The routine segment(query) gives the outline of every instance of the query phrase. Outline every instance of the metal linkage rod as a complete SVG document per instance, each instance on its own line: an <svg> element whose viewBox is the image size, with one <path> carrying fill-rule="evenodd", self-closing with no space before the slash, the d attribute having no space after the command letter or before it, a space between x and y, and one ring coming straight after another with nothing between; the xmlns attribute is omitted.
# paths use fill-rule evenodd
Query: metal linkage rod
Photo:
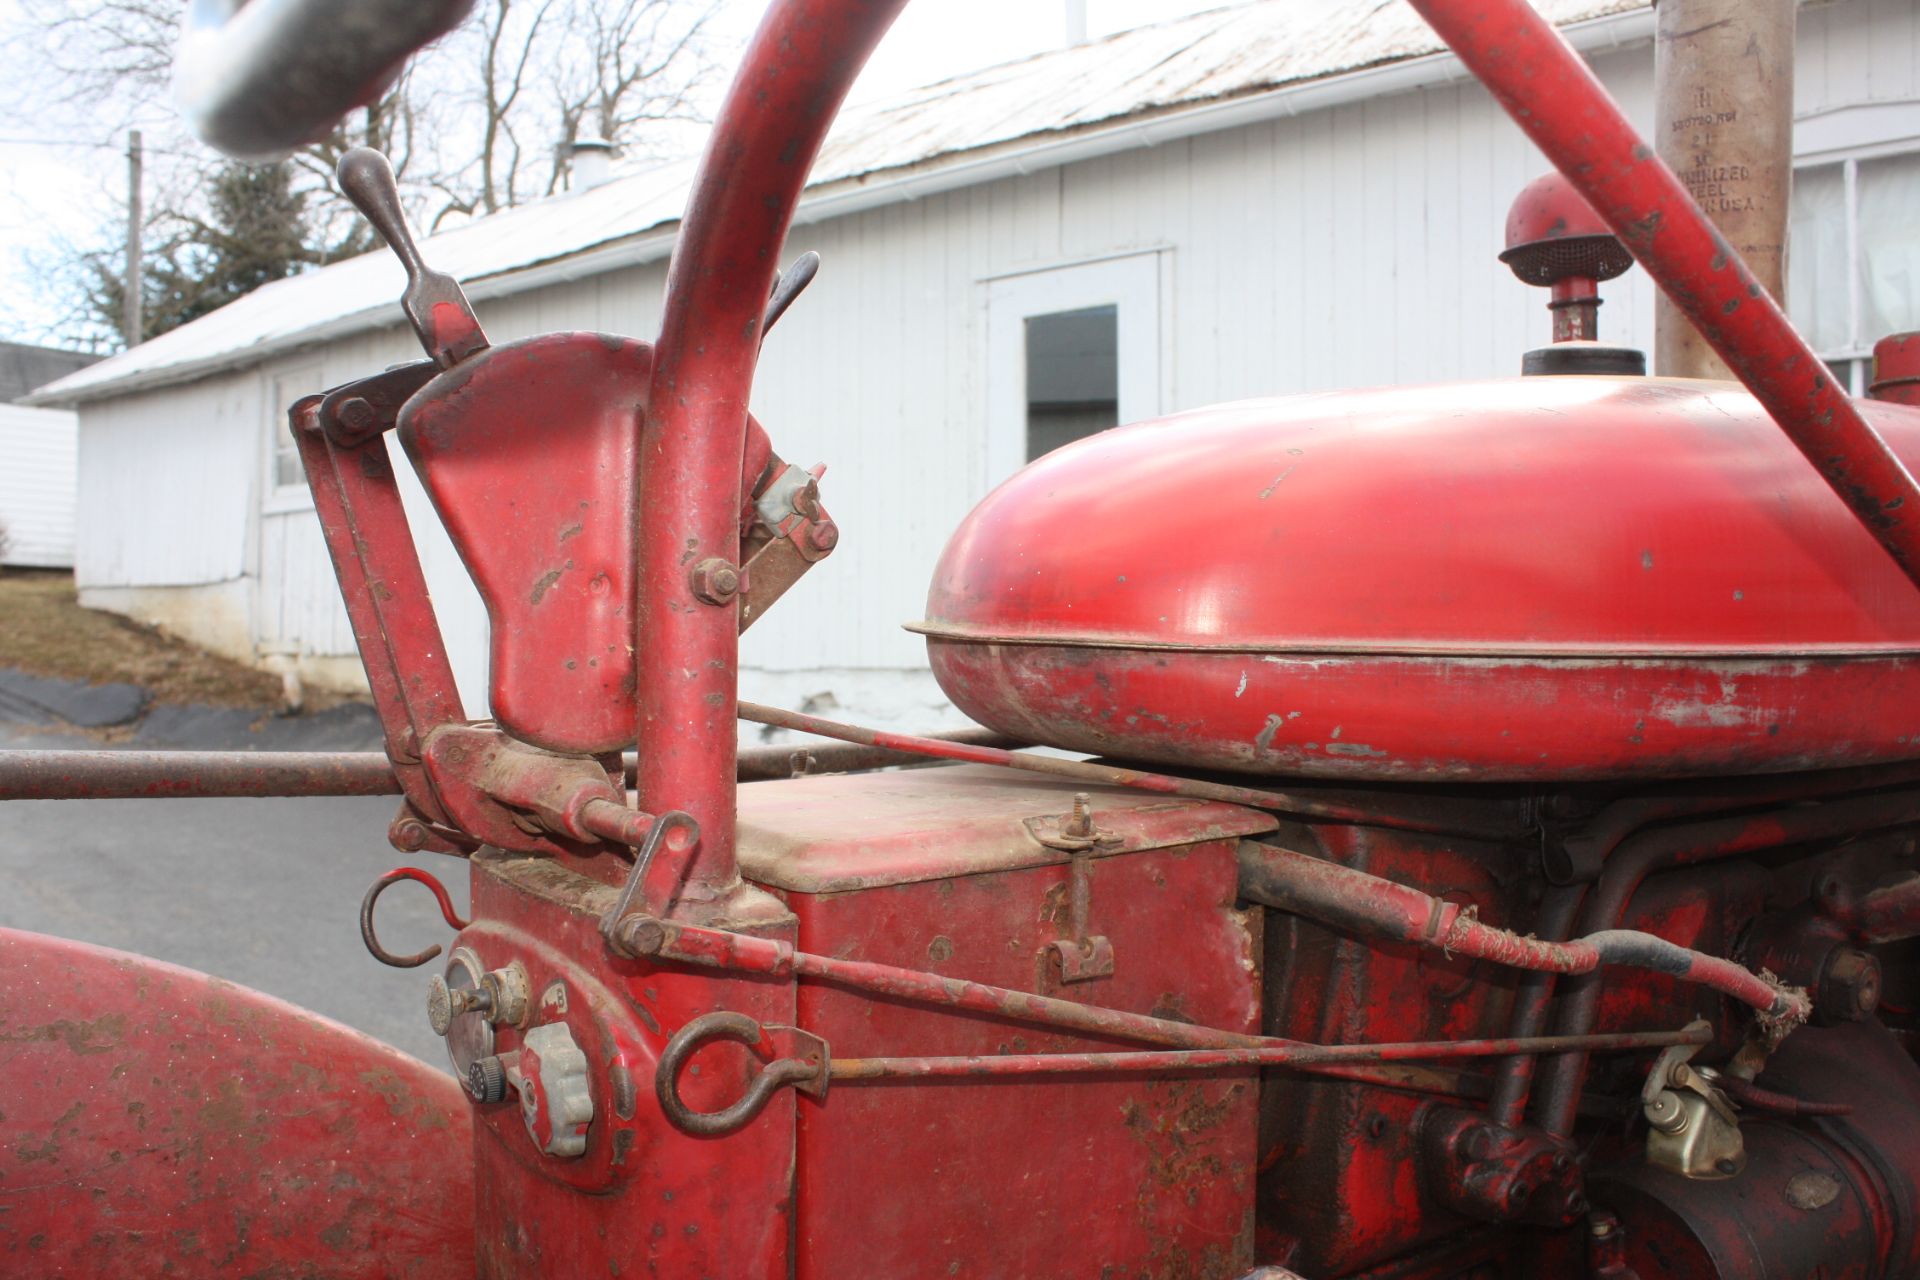
<svg viewBox="0 0 1920 1280"><path fill-rule="evenodd" d="M1871 426L1732 247L1711 224L1676 176L1641 138L1581 58L1525 0L1411 0L1415 7L1569 181L1579 190L1838 495L1916 584L1920 584L1920 485Z"/></svg>
<svg viewBox="0 0 1920 1280"><path fill-rule="evenodd" d="M846 960L799 951L784 942L636 914L614 925L609 939L623 953L736 972L806 976L881 995L1066 1028L1089 1034L1187 1048L1252 1047L1293 1044L1297 1042L1235 1033L1146 1015L1104 1008L885 964Z"/></svg>
<svg viewBox="0 0 1920 1280"><path fill-rule="evenodd" d="M872 729L743 701L738 706L739 719L877 748L936 758L1010 768L1093 783L1248 806L1301 816L1418 831L1453 832L1457 827L1445 819L1399 813L1389 809L1308 798L1304 796L1150 772L1123 767L1008 750L995 746Z"/></svg>
<svg viewBox="0 0 1920 1280"><path fill-rule="evenodd" d="M0 800L332 796L399 795L402 789L383 752L254 752L240 751L0 750Z"/></svg>
<svg viewBox="0 0 1920 1280"><path fill-rule="evenodd" d="M1519 969L1564 974L1585 974L1609 964L1648 968L1718 991L1795 1026L1811 1014L1807 994L1766 980L1733 962L1679 946L1649 933L1611 929L1565 942L1544 941L1485 924L1457 904L1389 880L1279 846L1249 841L1240 844L1241 894L1250 899L1366 936L1426 946Z"/></svg>
<svg viewBox="0 0 1920 1280"><path fill-rule="evenodd" d="M830 1080L944 1077L981 1077L1120 1072L1154 1073L1223 1070L1249 1066L1311 1068L1327 1065L1550 1054L1572 1050L1617 1051L1705 1043L1711 1035L1702 1028L1676 1031L1598 1034L1581 1037L1537 1037L1342 1045L1284 1044L1263 1047L1123 1052L862 1058L834 1058L829 1063Z"/></svg>
<svg viewBox="0 0 1920 1280"><path fill-rule="evenodd" d="M669 1122L686 1132L712 1137L734 1132L750 1122L780 1088L793 1087L822 1099L834 1081L937 1078L995 1079L1067 1074L1172 1073L1279 1068L1343 1075L1358 1066L1387 1064L1411 1059L1438 1060L1586 1050L1633 1050L1682 1044L1700 1045L1711 1039L1711 1028L1699 1023L1677 1032L1631 1032L1580 1037L1577 1045L1562 1037L1405 1042L1329 1046L1273 1039L1255 1039L1250 1044L1180 1050L863 1058L831 1058L827 1043L796 1028L768 1028L738 1012L714 1011L695 1017L673 1034L659 1057L654 1092ZM680 1075L692 1057L707 1044L720 1039L743 1043L765 1059L738 1100L715 1112L694 1111L679 1093ZM789 1056L770 1057L776 1043L769 1031L782 1032ZM1055 1021L1029 1012L1009 1015L1033 1021ZM1232 1040L1251 1039L1212 1032Z"/></svg>
<svg viewBox="0 0 1920 1280"><path fill-rule="evenodd" d="M384 752L31 750L0 750L0 800L30 799L217 798L398 795L402 792ZM925 763L927 754L842 744L745 747L738 753L735 776L742 782L787 778L797 772L827 774ZM1014 741L983 729L968 729L939 737L956 742L1008 746ZM624 762L630 780L636 765L631 752Z"/></svg>

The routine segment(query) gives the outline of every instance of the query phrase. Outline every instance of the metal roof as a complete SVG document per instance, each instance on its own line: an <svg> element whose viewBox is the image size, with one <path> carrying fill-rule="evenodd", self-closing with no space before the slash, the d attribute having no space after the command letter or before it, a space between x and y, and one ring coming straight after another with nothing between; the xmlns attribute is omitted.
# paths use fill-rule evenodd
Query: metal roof
<svg viewBox="0 0 1920 1280"><path fill-rule="evenodd" d="M960 76L843 111L815 166L800 215L827 213L834 192L883 182L888 176L926 173L1134 121L1174 117L1223 103L1439 53L1443 46L1406 0L1256 0L1129 31ZM666 255L697 165L687 160L619 174L603 185L508 210L431 236L422 248L430 263L466 281L473 297L484 298ZM396 322L404 277L391 255L381 251L269 284L205 317L53 383L31 397L34 403L75 403L122 391L183 381L284 350ZM1531 0L1539 11L1560 26L1645 10L1649 0Z"/></svg>

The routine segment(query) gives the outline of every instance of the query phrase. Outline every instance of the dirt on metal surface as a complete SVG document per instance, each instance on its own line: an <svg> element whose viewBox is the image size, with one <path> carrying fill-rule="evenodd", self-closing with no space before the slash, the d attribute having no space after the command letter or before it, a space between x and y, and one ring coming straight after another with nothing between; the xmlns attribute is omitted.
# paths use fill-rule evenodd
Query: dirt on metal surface
<svg viewBox="0 0 1920 1280"><path fill-rule="evenodd" d="M0 572L0 664L37 676L101 683L128 682L148 689L155 704L192 704L277 710L283 705L282 685L278 677L202 650L157 629L116 614L80 607L71 574L11 569ZM315 689L308 691L306 710L320 710L352 699Z"/></svg>

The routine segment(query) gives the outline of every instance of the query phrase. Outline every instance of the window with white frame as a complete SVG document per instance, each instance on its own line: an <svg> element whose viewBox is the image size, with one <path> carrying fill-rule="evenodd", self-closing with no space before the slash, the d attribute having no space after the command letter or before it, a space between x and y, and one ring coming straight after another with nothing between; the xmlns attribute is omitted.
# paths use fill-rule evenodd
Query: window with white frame
<svg viewBox="0 0 1920 1280"><path fill-rule="evenodd" d="M268 379L267 423L268 435L268 485L270 498L275 505L304 504L309 498L303 466L289 426L288 410L295 401L322 388L321 366L314 364L285 370Z"/></svg>
<svg viewBox="0 0 1920 1280"><path fill-rule="evenodd" d="M1027 316L1026 323L1027 461L1032 461L1070 442L1119 424L1118 364L1118 306L1105 306Z"/></svg>
<svg viewBox="0 0 1920 1280"><path fill-rule="evenodd" d="M1920 151L1809 164L1794 173L1788 267L1788 304L1795 323L1852 394L1864 394L1871 377L1871 351L1875 342L1891 333L1920 328Z"/></svg>
<svg viewBox="0 0 1920 1280"><path fill-rule="evenodd" d="M1023 272L985 281L988 433L986 456L988 485L996 484L1036 458L1071 441L1121 423L1151 418L1161 411L1162 318L1160 300L1164 253L1149 251Z"/></svg>

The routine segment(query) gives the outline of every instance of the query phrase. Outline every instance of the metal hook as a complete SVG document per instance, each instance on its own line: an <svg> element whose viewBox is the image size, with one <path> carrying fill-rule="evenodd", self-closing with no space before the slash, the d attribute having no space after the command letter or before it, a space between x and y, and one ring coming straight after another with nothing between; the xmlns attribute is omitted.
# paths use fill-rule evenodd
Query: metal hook
<svg viewBox="0 0 1920 1280"><path fill-rule="evenodd" d="M818 1062L788 1057L769 1061L755 1073L745 1093L733 1104L717 1112L699 1112L689 1107L678 1095L679 1076L689 1057L712 1041L731 1040L756 1050L764 1041L763 1027L753 1019L737 1012L721 1011L702 1015L686 1024L670 1038L657 1063L655 1077L656 1095L665 1115L678 1130L697 1136L719 1136L735 1132L756 1117L779 1088L821 1080L828 1067L823 1053Z"/></svg>
<svg viewBox="0 0 1920 1280"><path fill-rule="evenodd" d="M617 940L620 924L633 912L656 916L664 914L686 870L686 861L699 839L700 829L697 821L685 812L674 810L662 814L654 819L638 851L620 896L600 921L599 930L610 941ZM648 884L653 879L654 865L663 846L667 846L670 860L663 865L659 884ZM667 844L675 831L685 834L677 850Z"/></svg>
<svg viewBox="0 0 1920 1280"><path fill-rule="evenodd" d="M387 951L377 939L374 922L374 911L377 900L388 887L402 880L411 880L425 885L435 896L443 918L454 930L464 930L470 923L457 915L446 888L437 878L425 871L404 866L385 873L372 884L363 899L360 914L360 928L364 944L375 959L389 966L399 968L414 968L425 964L440 954L442 949L438 943L410 956L398 956Z"/></svg>

